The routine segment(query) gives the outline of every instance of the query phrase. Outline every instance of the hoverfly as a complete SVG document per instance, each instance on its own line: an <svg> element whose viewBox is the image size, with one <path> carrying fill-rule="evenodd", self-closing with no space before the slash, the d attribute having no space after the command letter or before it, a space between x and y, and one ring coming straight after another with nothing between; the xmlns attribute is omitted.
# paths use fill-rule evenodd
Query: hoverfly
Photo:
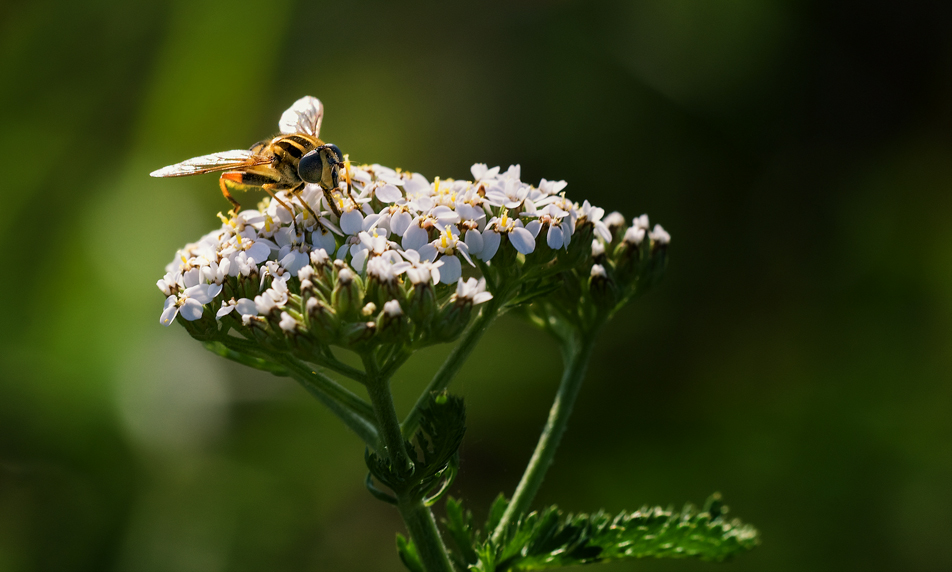
<svg viewBox="0 0 952 572"><path fill-rule="evenodd" d="M297 101L282 114L279 123L280 135L257 143L248 150L232 150L197 157L151 172L151 177L177 177L224 171L219 180L222 195L233 205L235 214L241 207L229 191L261 188L293 215L291 207L275 195L278 190L296 197L317 221L318 217L300 196L307 182L317 184L328 194L339 187L339 168L345 159L337 146L325 143L318 137L323 115L323 105L317 98L306 96ZM327 198L332 210L337 210L332 197Z"/></svg>

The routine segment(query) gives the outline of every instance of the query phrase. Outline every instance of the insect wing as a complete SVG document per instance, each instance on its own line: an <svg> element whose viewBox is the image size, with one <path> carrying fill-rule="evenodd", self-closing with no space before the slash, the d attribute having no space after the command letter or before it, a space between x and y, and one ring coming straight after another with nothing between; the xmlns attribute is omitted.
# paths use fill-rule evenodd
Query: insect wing
<svg viewBox="0 0 952 572"><path fill-rule="evenodd" d="M197 157L160 169L149 174L153 177L170 177L194 175L240 168L245 168L267 163L271 160L247 150L231 150Z"/></svg>
<svg viewBox="0 0 952 572"><path fill-rule="evenodd" d="M280 132L284 134L304 133L318 138L323 115L323 106L319 99L309 96L305 96L298 100L282 114L279 123Z"/></svg>

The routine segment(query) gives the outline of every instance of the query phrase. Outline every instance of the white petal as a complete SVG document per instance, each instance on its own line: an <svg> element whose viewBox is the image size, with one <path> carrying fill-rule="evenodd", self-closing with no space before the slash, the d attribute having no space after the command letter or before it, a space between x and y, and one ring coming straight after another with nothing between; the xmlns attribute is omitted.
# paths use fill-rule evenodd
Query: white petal
<svg viewBox="0 0 952 572"><path fill-rule="evenodd" d="M223 304L216 314L216 319L219 319L224 316L230 313L235 309L235 305L231 304Z"/></svg>
<svg viewBox="0 0 952 572"><path fill-rule="evenodd" d="M438 253L436 247L432 244L426 244L416 251L419 253L421 260L426 261L432 262L436 257Z"/></svg>
<svg viewBox="0 0 952 572"><path fill-rule="evenodd" d="M324 232L320 230L315 230L312 234L311 239L315 249L323 249L328 252L334 252L336 248L336 242L334 236L331 232Z"/></svg>
<svg viewBox="0 0 952 572"><path fill-rule="evenodd" d="M258 315L257 309L254 300L246 298L240 298L236 303L235 307L240 314L244 316L245 315L255 316Z"/></svg>
<svg viewBox="0 0 952 572"><path fill-rule="evenodd" d="M163 311L160 317L160 325L169 326L175 318L179 311L179 309L176 303L177 301L175 296L170 296L165 300Z"/></svg>
<svg viewBox="0 0 952 572"><path fill-rule="evenodd" d="M207 285L201 284L185 289L184 295L189 299L193 299L200 304L204 304L210 302L211 298L208 294L208 290Z"/></svg>
<svg viewBox="0 0 952 572"><path fill-rule="evenodd" d="M297 275L298 271L308 265L309 261L308 255L296 250L295 250L288 253L285 257L281 259L280 264L289 272L293 275Z"/></svg>
<svg viewBox="0 0 952 572"><path fill-rule="evenodd" d="M267 260L271 252L271 248L262 242L258 241L245 251L246 256L251 259L256 263L261 263Z"/></svg>
<svg viewBox="0 0 952 572"><path fill-rule="evenodd" d="M474 181L479 181L482 176L487 173L488 167L486 164L478 163L471 166L471 173L473 177Z"/></svg>
<svg viewBox="0 0 952 572"><path fill-rule="evenodd" d="M509 234L509 239L517 251L525 255L533 252L535 247L534 237L527 229L520 227L514 227Z"/></svg>
<svg viewBox="0 0 952 572"><path fill-rule="evenodd" d="M550 226L547 235L547 244L551 249L556 250L562 247L563 241L563 234L561 228L557 226Z"/></svg>
<svg viewBox="0 0 952 572"><path fill-rule="evenodd" d="M210 298L215 298L222 291L223 285L221 284L210 284L207 289L207 293Z"/></svg>
<svg viewBox="0 0 952 572"><path fill-rule="evenodd" d="M473 304L480 304L485 302L493 298L492 294L488 292L480 292L475 295L473 299Z"/></svg>
<svg viewBox="0 0 952 572"><path fill-rule="evenodd" d="M298 325L297 321L286 312L281 312L281 319L279 323L279 327L283 330L287 332L292 332L296 330Z"/></svg>
<svg viewBox="0 0 952 572"><path fill-rule="evenodd" d="M428 234L415 220L403 234L401 244L404 250L419 250L422 246L428 242Z"/></svg>
<svg viewBox="0 0 952 572"><path fill-rule="evenodd" d="M452 224L460 221L460 217L458 213L446 206L439 206L432 210L431 215L444 224Z"/></svg>
<svg viewBox="0 0 952 572"><path fill-rule="evenodd" d="M349 250L349 245L345 243L338 250L335 257L338 260L345 260L347 254Z"/></svg>
<svg viewBox="0 0 952 572"><path fill-rule="evenodd" d="M460 260L454 256L443 256L441 259L444 263L440 270L440 282L447 284L451 284L455 283L460 279L462 270Z"/></svg>
<svg viewBox="0 0 952 572"><path fill-rule="evenodd" d="M464 242L458 242L456 247L458 251L463 257L471 266L475 266L470 256L468 245Z"/></svg>
<svg viewBox="0 0 952 572"><path fill-rule="evenodd" d="M187 321L194 321L201 318L203 311L203 305L194 299L191 298L186 300L180 309L181 314Z"/></svg>
<svg viewBox="0 0 952 572"><path fill-rule="evenodd" d="M535 239L538 235L541 229L541 224L538 220L534 220L529 222L526 226L526 230L530 232Z"/></svg>
<svg viewBox="0 0 952 572"><path fill-rule="evenodd" d="M483 247L478 255L482 260L487 261L491 260L497 251L500 243L500 234L492 230L487 230L482 233L483 243Z"/></svg>
<svg viewBox="0 0 952 572"><path fill-rule="evenodd" d="M343 213L340 219L340 228L345 234L352 235L357 234L361 229L363 218L363 216L361 212L356 209Z"/></svg>
<svg viewBox="0 0 952 572"><path fill-rule="evenodd" d="M484 243L482 236L478 230L473 229L466 232L465 239L465 243L469 249L469 253L475 256L479 256L483 249Z"/></svg>
<svg viewBox="0 0 952 572"><path fill-rule="evenodd" d="M362 271L368 255L370 250L364 249L360 249L355 255L354 253L351 263L352 267L359 272Z"/></svg>
<svg viewBox="0 0 952 572"><path fill-rule="evenodd" d="M376 198L385 203L392 203L402 198L402 194L398 188L392 184L388 184L375 190L374 194Z"/></svg>
<svg viewBox="0 0 952 572"><path fill-rule="evenodd" d="M200 268L193 268L184 273L183 278L183 283L186 288L192 287L198 284L200 279Z"/></svg>
<svg viewBox="0 0 952 572"><path fill-rule="evenodd" d="M394 233L400 236L403 236L412 221L412 218L409 213L405 211L401 211L392 216L390 222L390 230Z"/></svg>

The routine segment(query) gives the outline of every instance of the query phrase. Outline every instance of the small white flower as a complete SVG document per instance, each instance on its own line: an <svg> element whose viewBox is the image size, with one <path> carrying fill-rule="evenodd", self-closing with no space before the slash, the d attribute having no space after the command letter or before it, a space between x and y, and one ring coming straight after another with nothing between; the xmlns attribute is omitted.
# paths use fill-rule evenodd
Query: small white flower
<svg viewBox="0 0 952 572"><path fill-rule="evenodd" d="M317 249L311 251L310 256L311 263L316 266L320 266L326 264L330 261L330 257L325 249Z"/></svg>
<svg viewBox="0 0 952 572"><path fill-rule="evenodd" d="M649 236L651 240L660 244L664 245L669 244L671 238L668 232L666 232L660 224L656 224L654 228L650 233Z"/></svg>
<svg viewBox="0 0 952 572"><path fill-rule="evenodd" d="M405 270L408 277L413 284L419 284L431 281L434 285L440 282L441 278L440 268L445 264L443 260L433 262L421 259L420 255L417 251L411 250L399 252L412 266Z"/></svg>
<svg viewBox="0 0 952 572"><path fill-rule="evenodd" d="M394 260L389 257L382 256L378 256L370 259L367 264L367 275L375 277L381 282L394 282L399 275L411 268L411 263L400 260Z"/></svg>
<svg viewBox="0 0 952 572"><path fill-rule="evenodd" d="M627 229L622 240L626 243L636 245L640 245L646 235L645 229L637 226L632 226Z"/></svg>
<svg viewBox="0 0 952 572"><path fill-rule="evenodd" d="M591 277L596 278L596 277L601 278L606 278L607 274L604 267L599 264L595 264L592 268L590 273Z"/></svg>
<svg viewBox="0 0 952 572"><path fill-rule="evenodd" d="M279 323L279 327L286 332L293 332L297 330L299 325L297 321L290 314L286 312L281 312L281 318Z"/></svg>
<svg viewBox="0 0 952 572"><path fill-rule="evenodd" d="M470 301L474 304L481 304L493 298L492 294L485 291L485 279L478 280L474 278L470 278L465 281L460 278L457 284L456 296L457 300L463 300Z"/></svg>
<svg viewBox="0 0 952 572"><path fill-rule="evenodd" d="M215 316L219 319L233 311L237 311L242 316L254 316L258 314L254 300L242 298L236 301L232 299L223 304Z"/></svg>
<svg viewBox="0 0 952 572"><path fill-rule="evenodd" d="M390 300L384 304L383 310L386 315L391 318L399 316L403 314L403 311L398 301L396 300Z"/></svg>

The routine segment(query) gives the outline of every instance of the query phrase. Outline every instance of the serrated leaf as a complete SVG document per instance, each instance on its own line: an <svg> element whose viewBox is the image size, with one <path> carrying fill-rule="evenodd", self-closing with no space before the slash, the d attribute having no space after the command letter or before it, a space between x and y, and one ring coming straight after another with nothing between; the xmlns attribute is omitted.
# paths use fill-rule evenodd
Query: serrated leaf
<svg viewBox="0 0 952 572"><path fill-rule="evenodd" d="M509 505L509 501L501 492L496 498L491 506L490 511L485 530L487 539L491 535L493 530L497 527Z"/></svg>
<svg viewBox="0 0 952 572"><path fill-rule="evenodd" d="M425 572L425 571L416 549L412 542L398 532L397 537L397 548L400 559L410 572Z"/></svg>
<svg viewBox="0 0 952 572"><path fill-rule="evenodd" d="M429 505L440 497L454 480L458 465L458 453L465 431L465 407L461 398L437 393L421 410L420 423L414 439L417 445L407 442L406 447L411 456L417 451L413 466L407 469L392 466L389 460L368 450L364 457L371 475L400 496L426 500ZM380 491L370 489L377 496Z"/></svg>
<svg viewBox="0 0 952 572"><path fill-rule="evenodd" d="M724 516L727 512L718 495L712 495L701 512L688 503L682 510L643 507L639 511L621 513L615 516L602 511L592 514L565 514L554 506L527 515L510 525L498 544L489 539L509 501L499 496L492 506L486 528L481 531L474 527L471 514L455 499L447 503L448 519L444 521L458 548L454 555L458 565L464 565L474 572L502 572L526 570L541 570L630 558L698 558L706 560L721 561L752 548L759 543L758 530L735 519L727 520ZM473 544L468 548L462 548L467 539Z"/></svg>
<svg viewBox="0 0 952 572"><path fill-rule="evenodd" d="M472 532L476 532L472 515L469 511L464 511L460 502L453 498L448 498L446 505L447 518L443 521L457 549L453 555L457 565L462 569L467 569L478 562L479 557L473 547L476 543Z"/></svg>

